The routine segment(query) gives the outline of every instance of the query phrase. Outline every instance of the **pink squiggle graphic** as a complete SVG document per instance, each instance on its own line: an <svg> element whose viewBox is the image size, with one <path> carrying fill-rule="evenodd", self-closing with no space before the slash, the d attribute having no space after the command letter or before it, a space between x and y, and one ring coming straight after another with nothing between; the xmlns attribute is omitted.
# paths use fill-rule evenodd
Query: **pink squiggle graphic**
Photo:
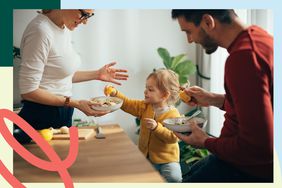
<svg viewBox="0 0 282 188"><path fill-rule="evenodd" d="M44 170L51 171L57 171L61 177L64 183L66 188L74 188L73 182L67 170L75 161L78 153L78 131L76 127L72 127L68 130L70 130L70 147L68 155L66 159L62 161L57 154L49 144L41 137L37 131L24 120L16 114L9 110L5 109L0 109L0 132L9 145L22 157L31 164L35 166ZM8 129L5 123L4 118L8 119L14 123L27 133L37 144L46 154L50 160L50 162L41 159L37 157L24 148L13 136ZM0 160L0 172L7 181L14 187L24 187L6 168Z"/></svg>
<svg viewBox="0 0 282 188"><path fill-rule="evenodd" d="M21 182L10 173L10 172L5 166L0 159L0 173L9 183L11 185L14 187L19 188L25 188L25 186L21 184Z"/></svg>

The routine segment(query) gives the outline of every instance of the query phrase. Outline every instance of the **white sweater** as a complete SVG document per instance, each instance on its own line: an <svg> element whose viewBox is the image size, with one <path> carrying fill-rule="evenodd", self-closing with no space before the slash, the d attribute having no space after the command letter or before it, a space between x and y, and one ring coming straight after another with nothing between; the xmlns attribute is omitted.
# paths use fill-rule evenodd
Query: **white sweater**
<svg viewBox="0 0 282 188"><path fill-rule="evenodd" d="M39 88L46 90L53 94L63 96L72 96L72 78L77 69L80 64L80 59L78 55L72 47L70 31L66 28L62 29L55 25L47 16L40 14L31 21L24 32L21 44L21 65L19 75L19 81L20 93L23 94L31 92Z"/></svg>

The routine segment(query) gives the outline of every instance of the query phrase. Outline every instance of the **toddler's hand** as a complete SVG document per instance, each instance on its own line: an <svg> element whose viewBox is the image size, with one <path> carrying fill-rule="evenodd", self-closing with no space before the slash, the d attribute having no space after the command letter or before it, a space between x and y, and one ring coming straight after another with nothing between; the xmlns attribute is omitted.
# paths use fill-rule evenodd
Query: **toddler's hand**
<svg viewBox="0 0 282 188"><path fill-rule="evenodd" d="M117 91L114 87L110 85L106 85L104 89L104 94L107 96L115 96L117 92Z"/></svg>
<svg viewBox="0 0 282 188"><path fill-rule="evenodd" d="M154 119L148 118L144 118L144 122L146 126L146 128L151 129L149 130L154 130L157 126L158 125L156 121Z"/></svg>

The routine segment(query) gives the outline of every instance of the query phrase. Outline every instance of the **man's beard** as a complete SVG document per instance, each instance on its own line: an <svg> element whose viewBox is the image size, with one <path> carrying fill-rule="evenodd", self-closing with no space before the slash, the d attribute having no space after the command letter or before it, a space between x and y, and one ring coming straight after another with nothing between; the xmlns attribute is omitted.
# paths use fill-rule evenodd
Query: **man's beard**
<svg viewBox="0 0 282 188"><path fill-rule="evenodd" d="M201 28L200 33L200 35L202 39L200 43L205 50L207 54L211 54L217 50L218 46L219 45L215 42L214 38L213 40L210 36L208 36L206 32Z"/></svg>

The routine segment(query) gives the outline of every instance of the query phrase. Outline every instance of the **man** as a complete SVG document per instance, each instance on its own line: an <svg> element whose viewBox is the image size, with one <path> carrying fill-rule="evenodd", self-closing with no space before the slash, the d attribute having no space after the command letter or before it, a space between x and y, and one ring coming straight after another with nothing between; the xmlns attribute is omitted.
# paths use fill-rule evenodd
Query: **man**
<svg viewBox="0 0 282 188"><path fill-rule="evenodd" d="M263 30L256 26L247 26L242 23L233 10L204 10L172 10L172 18L177 19L182 31L186 33L188 42L190 43L194 42L202 45L208 55L215 52L218 47L226 48L229 53L225 66L224 86L226 94L222 95L209 92L199 87L190 87L184 91L193 98L188 105L214 106L226 111L224 124L219 138L211 138L193 123L192 128L192 133L189 135L184 135L179 133L175 133L179 138L188 144L202 148L207 148L212 154L201 161L195 164L189 174L184 179L185 182L273 182L273 38Z"/></svg>

